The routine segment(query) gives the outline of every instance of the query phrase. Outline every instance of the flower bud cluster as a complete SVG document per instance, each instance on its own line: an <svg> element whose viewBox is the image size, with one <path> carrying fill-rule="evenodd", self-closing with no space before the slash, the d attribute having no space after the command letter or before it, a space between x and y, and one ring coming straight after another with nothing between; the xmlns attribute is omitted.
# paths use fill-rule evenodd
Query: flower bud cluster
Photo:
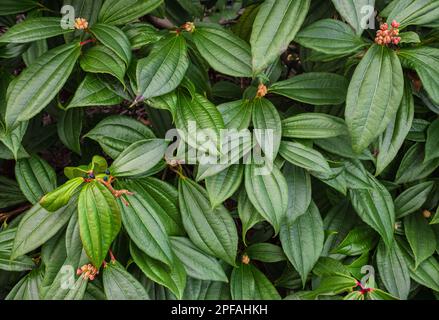
<svg viewBox="0 0 439 320"><path fill-rule="evenodd" d="M83 275L81 276L85 279L89 279L91 281L93 281L99 272L96 267L95 267L91 264L86 264L88 265L83 265L82 267L77 269L77 275Z"/></svg>
<svg viewBox="0 0 439 320"><path fill-rule="evenodd" d="M389 30L389 26L386 22L380 26L380 30L378 30L376 35L375 42L376 43L380 45L387 45L392 44L397 45L401 42L401 37L397 36L399 35L399 30L400 24L396 21L394 20L391 25L391 27Z"/></svg>
<svg viewBox="0 0 439 320"><path fill-rule="evenodd" d="M87 20L83 18L76 18L75 21L74 28L78 30L83 30L88 29L88 27L89 25Z"/></svg>

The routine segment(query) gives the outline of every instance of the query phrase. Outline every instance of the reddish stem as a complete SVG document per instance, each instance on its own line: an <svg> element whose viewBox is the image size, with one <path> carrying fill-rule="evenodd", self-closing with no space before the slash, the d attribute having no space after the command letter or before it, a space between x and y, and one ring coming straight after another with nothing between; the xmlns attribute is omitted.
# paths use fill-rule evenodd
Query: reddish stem
<svg viewBox="0 0 439 320"><path fill-rule="evenodd" d="M111 249L110 248L109 253L111 261L112 262L116 261L116 259L113 254Z"/></svg>
<svg viewBox="0 0 439 320"><path fill-rule="evenodd" d="M96 42L96 39L88 39L79 43L81 44L79 45L83 46L89 43L93 43Z"/></svg>

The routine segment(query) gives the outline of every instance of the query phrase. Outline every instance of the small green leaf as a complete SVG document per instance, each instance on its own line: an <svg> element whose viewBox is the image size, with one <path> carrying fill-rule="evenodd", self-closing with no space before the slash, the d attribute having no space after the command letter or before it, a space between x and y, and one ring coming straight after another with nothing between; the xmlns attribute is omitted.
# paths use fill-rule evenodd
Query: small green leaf
<svg viewBox="0 0 439 320"><path fill-rule="evenodd" d="M376 233L372 229L367 226L363 226L361 227L357 227L351 230L345 238L337 247L333 252L350 256L356 256L371 251L374 247L376 243Z"/></svg>
<svg viewBox="0 0 439 320"><path fill-rule="evenodd" d="M286 119L282 121L282 136L284 137L302 139L324 139L348 134L346 125L343 119L325 114L317 113L304 113Z"/></svg>
<svg viewBox="0 0 439 320"><path fill-rule="evenodd" d="M423 204L426 202L428 197L434 186L434 182L428 181L421 183L417 184L409 188L400 194L394 201L396 218L400 219L422 208Z"/></svg>
<svg viewBox="0 0 439 320"><path fill-rule="evenodd" d="M42 207L51 212L57 211L57 210L66 205L82 184L83 184L84 180L81 176L68 181L54 190L44 196L39 202Z"/></svg>

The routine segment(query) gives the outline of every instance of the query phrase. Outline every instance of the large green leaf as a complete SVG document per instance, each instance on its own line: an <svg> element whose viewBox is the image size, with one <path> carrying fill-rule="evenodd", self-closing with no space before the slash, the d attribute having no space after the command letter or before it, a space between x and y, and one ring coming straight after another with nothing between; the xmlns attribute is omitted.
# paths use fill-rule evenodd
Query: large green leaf
<svg viewBox="0 0 439 320"><path fill-rule="evenodd" d="M231 296L233 300L280 300L281 298L276 289L267 277L261 271L251 264L240 264L239 267L235 268L232 272L230 283Z"/></svg>
<svg viewBox="0 0 439 320"><path fill-rule="evenodd" d="M286 163L283 169L283 174L287 183L288 187L288 205L286 215L288 223L291 223L297 218L303 214L305 214L311 202L311 196L312 192L311 187L311 178L308 172L301 168L292 164Z"/></svg>
<svg viewBox="0 0 439 320"><path fill-rule="evenodd" d="M98 182L94 181L86 185L82 190L79 197L78 206L78 212L80 232L81 238L86 252L92 263L99 268L104 260L113 241L120 229L121 225L121 221L120 210L114 197L111 193L105 186Z"/></svg>
<svg viewBox="0 0 439 320"><path fill-rule="evenodd" d="M168 236L164 225L165 223L161 217L166 216L166 212L154 198L149 195L143 184L135 181L128 181L118 183L121 189L127 189L135 194L130 196L126 199L129 203L128 207L119 201L119 205L121 212L123 225L129 236L139 249L145 253L171 267L173 262L173 254Z"/></svg>
<svg viewBox="0 0 439 320"><path fill-rule="evenodd" d="M16 126L18 121L24 121L33 117L48 105L64 85L69 77L81 51L79 42L73 42L73 43L57 47L40 56L37 61L23 71L11 84L8 89L7 104L6 112L5 116L7 125L10 129Z"/></svg>
<svg viewBox="0 0 439 320"><path fill-rule="evenodd" d="M397 1L393 6L393 8L387 18L387 20L390 24L393 20L395 20L401 23L401 28L404 28L410 25L425 25L431 23L437 22L439 18L439 3L434 0L403 0L401 1Z"/></svg>
<svg viewBox="0 0 439 320"><path fill-rule="evenodd" d="M216 175L207 178L205 182L206 182L206 187L212 207L219 205L232 196L240 186L242 181L244 170L244 165L232 165Z"/></svg>
<svg viewBox="0 0 439 320"><path fill-rule="evenodd" d="M414 101L410 84L407 80L405 84L403 97L397 113L394 119L389 124L383 134L379 137L378 144L378 150L379 150L376 162L376 175L379 175L392 161L396 156L409 132L414 118Z"/></svg>
<svg viewBox="0 0 439 320"><path fill-rule="evenodd" d="M252 72L250 46L246 42L235 35L231 32L221 28L208 26L197 26L193 34L193 40L196 47L202 56L209 64L215 70L224 74L237 77L252 77Z"/></svg>
<svg viewBox="0 0 439 320"><path fill-rule="evenodd" d="M304 113L286 119L282 121L282 136L284 137L302 139L322 139L348 134L346 125L343 119L322 113Z"/></svg>
<svg viewBox="0 0 439 320"><path fill-rule="evenodd" d="M280 234L280 239L285 253L289 260L300 275L304 286L308 275L321 255L323 248L324 236L323 223L318 209L314 202L311 203L307 211L292 222L285 223L281 225Z"/></svg>
<svg viewBox="0 0 439 320"><path fill-rule="evenodd" d="M38 17L26 19L22 22L11 27L4 35L0 37L0 42L13 43L23 43L32 42L37 40L44 39L56 36L62 34L73 32L75 30L70 28L63 29L61 25L61 18L53 17Z"/></svg>
<svg viewBox="0 0 439 320"><path fill-rule="evenodd" d="M103 283L105 294L108 300L149 300L149 297L145 289L119 262L115 261L111 261L104 266L103 277Z"/></svg>
<svg viewBox="0 0 439 320"><path fill-rule="evenodd" d="M282 223L285 218L288 204L288 187L285 178L278 168L274 164L272 171L268 174L259 172L259 167L255 165L246 165L245 172L245 189L247 192L247 196L259 214L273 226L276 235L279 231Z"/></svg>
<svg viewBox="0 0 439 320"><path fill-rule="evenodd" d="M14 245L12 253L12 258L18 257L30 252L37 248L53 237L54 235L66 225L70 218L76 211L76 204L73 200L68 206L62 208L55 212L49 212L43 208L38 204L34 205L25 215L20 222L14 241Z"/></svg>
<svg viewBox="0 0 439 320"><path fill-rule="evenodd" d="M295 41L296 41L303 46L326 54L336 56L353 54L368 44L363 41L361 37L356 34L349 25L340 21L332 19L322 19L306 27L297 34Z"/></svg>
<svg viewBox="0 0 439 320"><path fill-rule="evenodd" d="M252 105L249 101L245 100L237 100L239 101L228 102L217 106L217 107L223 118L225 126L225 128L230 129L235 129L240 130L247 129L250 125L252 113Z"/></svg>
<svg viewBox="0 0 439 320"><path fill-rule="evenodd" d="M352 138L353 148L355 152L360 153L369 146L370 143L383 133L396 114L402 98L404 86L402 68L398 58L394 51L386 47L377 45L373 45L367 52L356 69L349 86L346 104L345 118Z"/></svg>
<svg viewBox="0 0 439 320"><path fill-rule="evenodd" d="M19 1L13 0L3 0L0 4L0 16L2 16L21 13L27 11L28 11L38 6L38 2L34 0L23 0Z"/></svg>
<svg viewBox="0 0 439 320"><path fill-rule="evenodd" d="M220 258L230 264L235 266L235 262L238 240L236 227L230 214L221 204L213 209L210 204L207 193L203 188L188 178L183 178L179 180L179 202L183 223L189 237L196 246L204 252L210 255Z"/></svg>
<svg viewBox="0 0 439 320"><path fill-rule="evenodd" d="M37 155L34 155L30 158L25 158L17 161L15 168L15 175L21 190L26 197L32 204L36 204L41 198L41 197L55 189L57 184L55 171L48 163Z"/></svg>
<svg viewBox="0 0 439 320"><path fill-rule="evenodd" d="M429 181L417 184L409 188L400 194L394 201L396 218L401 218L406 216L422 208L432 190L434 186L434 182Z"/></svg>
<svg viewBox="0 0 439 320"><path fill-rule="evenodd" d="M425 160L423 161L427 162L434 159L439 158L439 151L438 153L439 145L439 121L435 119L430 125L427 132L427 137L425 149Z"/></svg>
<svg viewBox="0 0 439 320"><path fill-rule="evenodd" d="M95 128L90 131L90 132L84 136L98 142L103 150L111 157L115 159L132 144L141 140L150 139L155 138L154 133L148 127L132 118L120 115L115 115L107 117L97 124Z"/></svg>
<svg viewBox="0 0 439 320"><path fill-rule="evenodd" d="M182 81L185 75L189 65L185 38L182 36L170 36L157 43L150 55L138 61L136 72L137 86L138 86L137 95L143 99L148 99L166 94L174 90Z"/></svg>
<svg viewBox="0 0 439 320"><path fill-rule="evenodd" d="M147 14L155 9L163 3L163 0L108 0L104 2L104 3L99 14L99 22L101 22L113 25L122 25L135 20Z"/></svg>
<svg viewBox="0 0 439 320"><path fill-rule="evenodd" d="M309 9L311 0L288 0L282 1L270 0L266 0L260 7L254 22L250 41L252 49L252 58L253 70L255 74L260 73L284 51L286 50L289 44L295 37L305 19Z"/></svg>
<svg viewBox="0 0 439 320"><path fill-rule="evenodd" d="M81 147L80 138L83 124L84 112L82 109L70 109L72 110L67 110L61 114L57 124L58 135L63 144L73 151L80 155L81 153Z"/></svg>
<svg viewBox="0 0 439 320"><path fill-rule="evenodd" d="M26 256L22 256L12 259L11 256L11 251L9 250L3 251L5 250L0 250L0 270L2 270L12 272L17 272L31 270L35 265L33 261L30 257Z"/></svg>
<svg viewBox="0 0 439 320"><path fill-rule="evenodd" d="M39 288L41 284L42 278L42 273L40 269L35 269L18 282L12 289L6 297L5 300L40 300L41 298L39 291Z"/></svg>
<svg viewBox="0 0 439 320"><path fill-rule="evenodd" d="M143 140L136 142L123 151L115 160L110 168L112 175L118 177L123 177L140 175L145 173L156 165L162 160L168 145L167 140L157 139L150 139L146 140Z"/></svg>
<svg viewBox="0 0 439 320"><path fill-rule="evenodd" d="M361 35L368 26L365 22L366 22L365 17L367 18L367 13L369 13L366 6L370 6L373 10L375 7L375 0L332 0L335 7L340 14L352 27L356 32L357 35ZM374 12L369 12L372 14Z"/></svg>

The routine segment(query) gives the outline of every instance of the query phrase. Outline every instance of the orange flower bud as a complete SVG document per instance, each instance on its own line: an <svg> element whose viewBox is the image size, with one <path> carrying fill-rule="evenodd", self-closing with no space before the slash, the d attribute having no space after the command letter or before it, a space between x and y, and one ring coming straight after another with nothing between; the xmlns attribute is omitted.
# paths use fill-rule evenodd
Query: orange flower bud
<svg viewBox="0 0 439 320"><path fill-rule="evenodd" d="M242 257L242 263L248 265L250 263L250 259L248 255L246 254L245 253Z"/></svg>
<svg viewBox="0 0 439 320"><path fill-rule="evenodd" d="M88 28L88 24L89 25L87 20L83 18L76 18L75 21L74 28L79 30L83 30Z"/></svg>
<svg viewBox="0 0 439 320"><path fill-rule="evenodd" d="M256 96L256 97L261 98L265 96L268 92L268 91L267 87L263 84L261 84L263 83L259 84L258 89Z"/></svg>
<svg viewBox="0 0 439 320"><path fill-rule="evenodd" d="M392 24L391 24L393 28L399 28L400 27L400 23L399 23L395 20L393 20Z"/></svg>

